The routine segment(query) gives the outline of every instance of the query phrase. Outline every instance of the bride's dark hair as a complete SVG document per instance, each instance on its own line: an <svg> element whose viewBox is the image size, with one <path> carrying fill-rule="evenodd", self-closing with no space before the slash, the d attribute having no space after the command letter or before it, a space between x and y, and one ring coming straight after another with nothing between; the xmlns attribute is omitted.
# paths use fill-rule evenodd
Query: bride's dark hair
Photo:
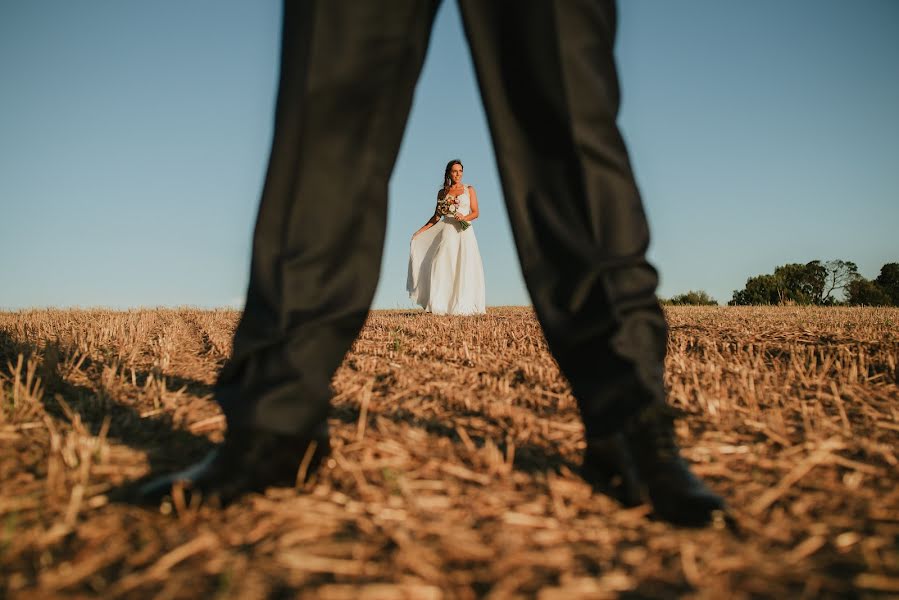
<svg viewBox="0 0 899 600"><path fill-rule="evenodd" d="M445 170L443 184L442 188L445 194L452 185L452 181L450 173L453 166L457 164L464 170L464 166L460 159L453 159L447 163Z"/></svg>

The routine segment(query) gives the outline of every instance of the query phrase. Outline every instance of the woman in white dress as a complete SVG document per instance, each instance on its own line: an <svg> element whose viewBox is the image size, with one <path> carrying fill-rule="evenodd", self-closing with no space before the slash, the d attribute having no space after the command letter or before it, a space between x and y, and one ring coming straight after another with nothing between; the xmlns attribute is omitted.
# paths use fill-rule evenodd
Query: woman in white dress
<svg viewBox="0 0 899 600"><path fill-rule="evenodd" d="M462 183L463 166L460 160L451 160L445 170L444 183L437 195L437 208L433 216L412 236L407 283L407 290L412 300L429 312L437 314L469 315L486 313L485 302L485 285L483 267L474 229L470 223L480 216L475 189Z"/></svg>

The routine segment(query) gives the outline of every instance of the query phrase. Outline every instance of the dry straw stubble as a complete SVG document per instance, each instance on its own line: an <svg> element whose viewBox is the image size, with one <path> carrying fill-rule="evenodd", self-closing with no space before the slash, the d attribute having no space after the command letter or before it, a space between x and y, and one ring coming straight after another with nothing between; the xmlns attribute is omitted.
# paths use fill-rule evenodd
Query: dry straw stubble
<svg viewBox="0 0 899 600"><path fill-rule="evenodd" d="M591 491L575 474L583 444L576 404L549 353L530 309L494 308L481 318L438 317L410 311L374 311L334 379L334 458L302 490L272 489L224 509L174 502L158 512L107 501L108 490L153 469L171 469L201 456L223 433L224 423L210 395L215 373L227 356L237 312L200 310L92 311L29 311L0 314L0 401L0 584L8 597L95 595L105 597L265 597L282 594L322 598L610 597L626 591L649 597L691 593L707 597L816 597L894 593L899 589L899 493L897 489L899 310L895 309L721 308L669 307L671 332L666 377L672 403L686 413L677 430L688 459L734 508L743 532L681 530L647 518L648 507L625 510Z"/></svg>

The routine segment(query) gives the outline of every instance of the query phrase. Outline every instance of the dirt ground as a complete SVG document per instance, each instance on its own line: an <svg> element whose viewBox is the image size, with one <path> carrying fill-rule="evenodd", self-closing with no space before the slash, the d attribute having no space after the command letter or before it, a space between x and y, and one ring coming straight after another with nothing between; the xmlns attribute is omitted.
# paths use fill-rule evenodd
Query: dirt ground
<svg viewBox="0 0 899 600"><path fill-rule="evenodd" d="M223 435L224 423L210 393L215 374L228 354L238 312L199 310L0 312L0 597L404 599L682 597L711 598L899 597L899 309L676 307L666 310L671 329L666 374L671 403L685 413L676 429L687 459L732 508L739 528L683 529L655 520L647 506L627 510L592 490L576 475L584 442L576 403L547 350L533 313L527 308L497 308L480 317L439 317L412 311L374 311L334 379L333 454L325 467L300 489L273 488L223 509L174 499L153 510L109 500L109 491L153 470L176 469L201 456Z"/></svg>

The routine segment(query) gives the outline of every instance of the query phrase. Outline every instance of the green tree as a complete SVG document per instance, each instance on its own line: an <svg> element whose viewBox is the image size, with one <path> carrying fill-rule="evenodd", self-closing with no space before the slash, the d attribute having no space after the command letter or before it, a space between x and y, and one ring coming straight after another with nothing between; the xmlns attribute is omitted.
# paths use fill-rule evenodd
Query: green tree
<svg viewBox="0 0 899 600"><path fill-rule="evenodd" d="M851 305L874 306L890 306L892 300L885 290L875 282L859 277L848 285L847 294L847 303Z"/></svg>
<svg viewBox="0 0 899 600"><path fill-rule="evenodd" d="M774 276L782 282L783 295L779 303L790 301L801 305L820 304L822 300L827 272L826 268L817 259L806 264L792 263L775 268Z"/></svg>
<svg viewBox="0 0 899 600"><path fill-rule="evenodd" d="M812 305L832 305L841 302L840 296L848 294L848 286L859 277L857 265L852 262L839 259L823 263L817 259L806 263L791 263L776 267L773 274L764 274L748 278L744 289L734 291L730 305L774 305L787 304Z"/></svg>
<svg viewBox="0 0 899 600"><path fill-rule="evenodd" d="M825 262L824 267L826 271L824 287L820 304L830 305L838 303L839 301L835 294L838 293L844 296L848 295L848 289L849 285L860 277L857 266L854 262L837 259Z"/></svg>
<svg viewBox="0 0 899 600"><path fill-rule="evenodd" d="M888 263L882 266L879 276L874 281L889 298L892 305L899 306L899 263Z"/></svg>
<svg viewBox="0 0 899 600"><path fill-rule="evenodd" d="M781 280L774 275L767 274L748 278L743 290L734 290L732 300L728 303L731 305L775 305L783 302L783 284Z"/></svg>

